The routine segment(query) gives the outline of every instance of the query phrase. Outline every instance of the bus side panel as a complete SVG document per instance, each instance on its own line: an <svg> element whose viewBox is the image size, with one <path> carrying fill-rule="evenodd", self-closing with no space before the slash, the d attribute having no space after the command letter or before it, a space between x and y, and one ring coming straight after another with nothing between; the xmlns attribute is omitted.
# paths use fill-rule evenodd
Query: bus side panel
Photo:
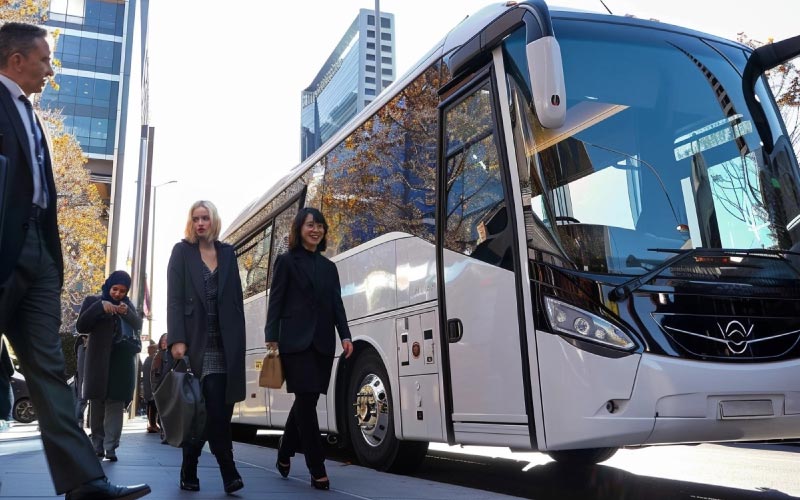
<svg viewBox="0 0 800 500"><path fill-rule="evenodd" d="M247 347L245 363L245 371L246 389L245 400L238 404L239 411L237 420L235 412L233 421L239 423L266 426L270 426L267 404L267 389L260 387L258 383L261 362L266 352L264 338L264 327L266 320L266 295L259 294L244 303L244 309Z"/></svg>
<svg viewBox="0 0 800 500"><path fill-rule="evenodd" d="M544 332L537 332L542 404L544 416L546 449L566 449L620 446L645 442L652 431L655 419L654 408L648 413L633 412L629 404L641 356L634 354L620 358L607 358L577 348L556 335ZM609 402L616 406L610 408Z"/></svg>
<svg viewBox="0 0 800 500"><path fill-rule="evenodd" d="M436 276L435 247L428 241L402 233L393 233L382 236L386 240L367 245L359 251L337 261L342 290L342 295L354 342L368 344L380 355L389 376L389 383L394 398L393 407L398 438L403 436L403 424L401 412L401 388L399 383L396 320L412 316L419 317L421 304L436 300ZM428 413L433 421L442 411L442 403L439 398L440 388L438 384L425 388L430 392L424 401L430 408ZM334 408L336 391L333 386L340 363L336 362L327 397L329 408ZM438 374L440 357L438 342L431 344L431 348L436 348L435 363L429 365L427 373ZM335 411L330 411L327 422L329 429L336 429ZM392 316L377 319L361 320L365 316L381 315L381 312ZM432 438L441 440L441 429L431 433ZM351 415L352 407L335 410ZM434 312L429 322L435 325L438 320ZM342 380L346 391L351 380ZM437 429L441 423L430 424Z"/></svg>
<svg viewBox="0 0 800 500"><path fill-rule="evenodd" d="M367 248L338 262L337 263L342 289L342 297L349 321L359 318L397 309L396 283L395 270L396 266L395 241L388 241Z"/></svg>

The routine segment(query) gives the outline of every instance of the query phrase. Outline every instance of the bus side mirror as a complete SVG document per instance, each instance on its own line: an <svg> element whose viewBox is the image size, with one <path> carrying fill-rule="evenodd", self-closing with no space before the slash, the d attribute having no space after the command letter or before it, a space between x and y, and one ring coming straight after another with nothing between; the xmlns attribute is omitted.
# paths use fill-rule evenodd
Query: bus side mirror
<svg viewBox="0 0 800 500"><path fill-rule="evenodd" d="M566 115L566 95L560 46L554 36L544 36L527 44L526 52L532 90L534 110L543 127L551 129L560 127L564 124Z"/></svg>
<svg viewBox="0 0 800 500"><path fill-rule="evenodd" d="M751 114L764 149L769 154L773 153L774 146L766 116L755 94L755 85L764 72L792 59L800 54L800 35L785 40L765 45L755 49L749 58L745 66L742 77L743 93L746 105Z"/></svg>

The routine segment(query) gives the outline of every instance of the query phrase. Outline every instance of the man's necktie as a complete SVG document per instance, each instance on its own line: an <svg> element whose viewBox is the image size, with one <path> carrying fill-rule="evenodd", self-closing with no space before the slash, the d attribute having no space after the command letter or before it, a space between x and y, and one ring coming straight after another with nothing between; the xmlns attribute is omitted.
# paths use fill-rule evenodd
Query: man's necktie
<svg viewBox="0 0 800 500"><path fill-rule="evenodd" d="M36 164L33 168L38 172L38 176L40 188L40 197L36 204L43 208L47 208L48 192L45 171L44 151L43 142L43 134L34 115L32 105L29 99L25 95L20 95L19 100L23 102L30 122L34 138L34 149Z"/></svg>

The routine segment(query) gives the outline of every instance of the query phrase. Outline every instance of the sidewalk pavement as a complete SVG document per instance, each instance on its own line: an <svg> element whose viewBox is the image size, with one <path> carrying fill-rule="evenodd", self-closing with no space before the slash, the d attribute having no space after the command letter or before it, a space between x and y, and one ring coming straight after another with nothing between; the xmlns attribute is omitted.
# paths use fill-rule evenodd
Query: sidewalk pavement
<svg viewBox="0 0 800 500"><path fill-rule="evenodd" d="M180 491L178 484L181 456L180 450L160 443L158 434L146 434L146 420L138 418L126 423L115 463L104 461L102 465L111 482L119 484L135 484L147 482L153 490L146 500L169 500L180 498L196 500L216 498L271 499L380 500L397 499L420 500L448 499L495 500L515 498L503 495L420 479L380 472L368 468L331 461L326 462L328 474L331 480L331 491L319 491L312 488L302 455L297 455L292 462L292 471L288 479L281 478L274 466L278 451L269 448L234 442L234 456L245 487L233 495L225 495L216 461L206 446L199 462L198 474L201 482L201 490L197 492ZM0 434L0 499L56 498L50 478L35 424L14 427Z"/></svg>

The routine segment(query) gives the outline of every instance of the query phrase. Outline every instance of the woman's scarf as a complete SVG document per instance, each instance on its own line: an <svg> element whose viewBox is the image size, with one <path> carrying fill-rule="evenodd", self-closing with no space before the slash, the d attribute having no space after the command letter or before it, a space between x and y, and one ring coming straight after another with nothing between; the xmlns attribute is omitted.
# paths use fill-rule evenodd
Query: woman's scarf
<svg viewBox="0 0 800 500"><path fill-rule="evenodd" d="M130 289L131 281L131 277L126 271L119 270L112 273L106 280L102 287L102 300L108 301L115 305L119 305L121 301L114 300L110 295L111 288L115 285L123 285L128 289Z"/></svg>

